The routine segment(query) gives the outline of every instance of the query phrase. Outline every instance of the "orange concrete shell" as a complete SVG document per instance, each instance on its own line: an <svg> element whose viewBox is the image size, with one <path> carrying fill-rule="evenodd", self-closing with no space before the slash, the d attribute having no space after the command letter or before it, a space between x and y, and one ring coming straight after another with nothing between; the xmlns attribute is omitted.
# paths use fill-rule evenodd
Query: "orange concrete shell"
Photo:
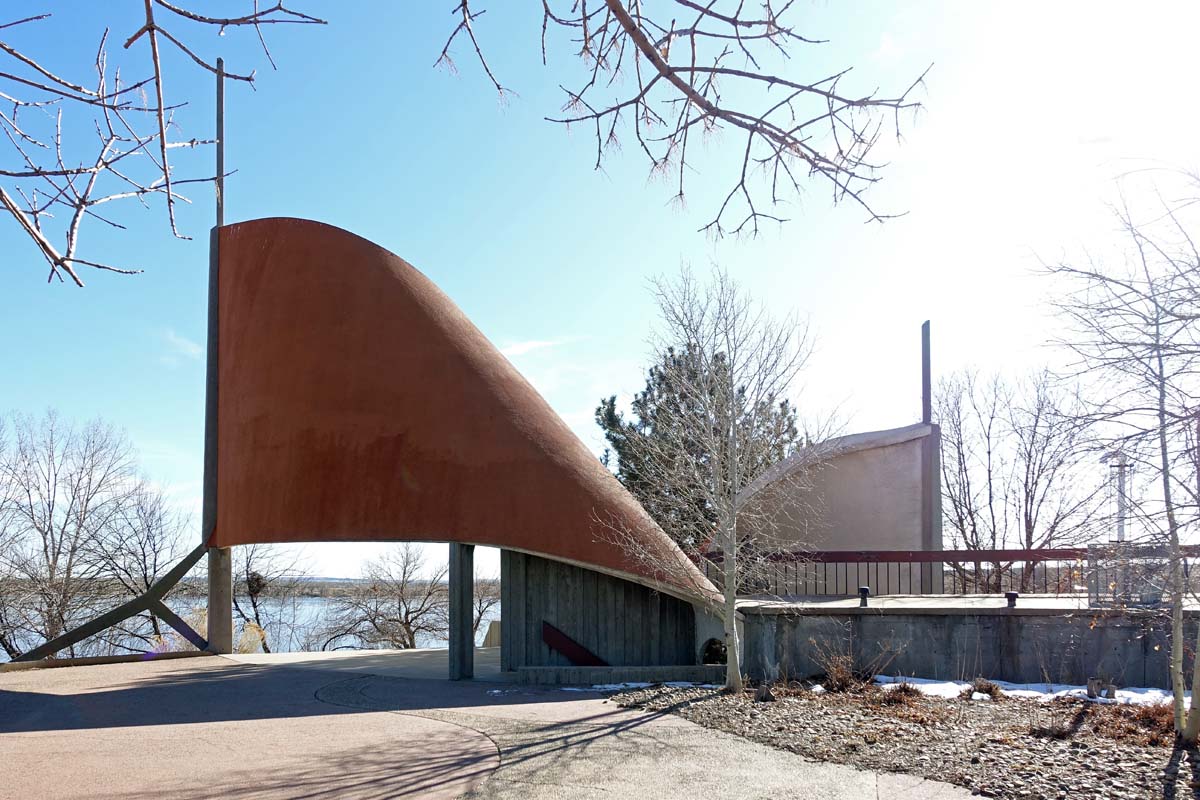
<svg viewBox="0 0 1200 800"><path fill-rule="evenodd" d="M217 231L217 361L216 524L209 544L220 547L259 542L398 540L450 541L515 549L601 570L686 596L712 587L501 353L430 280L399 257L345 230L307 220L271 218L225 226ZM675 566L661 572L633 562L597 521L631 533Z"/></svg>

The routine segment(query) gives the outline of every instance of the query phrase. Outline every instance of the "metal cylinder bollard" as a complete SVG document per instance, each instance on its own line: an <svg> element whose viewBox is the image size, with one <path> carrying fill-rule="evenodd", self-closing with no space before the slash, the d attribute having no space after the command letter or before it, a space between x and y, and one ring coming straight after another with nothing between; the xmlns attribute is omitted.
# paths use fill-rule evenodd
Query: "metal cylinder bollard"
<svg viewBox="0 0 1200 800"><path fill-rule="evenodd" d="M858 590L860 600L859 607L868 607L868 598L870 595L870 590L869 586L861 586Z"/></svg>

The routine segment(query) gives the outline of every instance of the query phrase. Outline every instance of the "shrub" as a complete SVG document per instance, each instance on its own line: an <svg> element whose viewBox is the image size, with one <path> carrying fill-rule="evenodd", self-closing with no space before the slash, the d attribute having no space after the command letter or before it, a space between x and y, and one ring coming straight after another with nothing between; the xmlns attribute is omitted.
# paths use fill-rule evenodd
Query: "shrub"
<svg viewBox="0 0 1200 800"><path fill-rule="evenodd" d="M899 705L908 706L921 697L921 693L917 687L911 683L902 680L891 687L881 691L878 702L883 705Z"/></svg>
<svg viewBox="0 0 1200 800"><path fill-rule="evenodd" d="M964 699L971 699L975 693L985 695L994 700L999 700L1004 698L1002 691L996 684L989 680L981 677L977 677L962 691L961 696Z"/></svg>
<svg viewBox="0 0 1200 800"><path fill-rule="evenodd" d="M1173 706L1169 703L1145 705L1100 705L1092 728L1099 734L1121 742L1143 746L1172 746L1175 742Z"/></svg>
<svg viewBox="0 0 1200 800"><path fill-rule="evenodd" d="M830 654L822 659L824 678L823 685L828 692L846 692L860 689L865 682L853 670L853 657L847 654Z"/></svg>

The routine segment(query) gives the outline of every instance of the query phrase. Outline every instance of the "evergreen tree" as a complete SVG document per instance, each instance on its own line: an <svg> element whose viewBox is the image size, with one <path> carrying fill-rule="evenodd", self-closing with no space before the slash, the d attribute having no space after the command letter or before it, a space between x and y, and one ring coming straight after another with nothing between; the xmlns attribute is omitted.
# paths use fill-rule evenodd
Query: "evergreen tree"
<svg viewBox="0 0 1200 800"><path fill-rule="evenodd" d="M670 468L676 475L689 476L698 484L709 480L713 454L697 440L695 424L681 421L703 414L703 407L728 407L736 417L736 428L745 451L756 454L747 481L787 456L800 444L795 408L788 400L771 397L756 409L750 408L744 387L738 387L733 403L701 403L695 393L695 387L709 387L708 392L727 384L728 360L720 351L707 359L671 347L662 352L657 363L647 370L646 387L634 397L629 420L617 407L615 395L601 400L594 415L609 444L603 461L611 468L615 454L615 474L624 486L636 497L664 531L688 550L704 543L695 541L696 531L712 530L718 518L698 491L683 502L671 494L671 488L649 476L662 471L665 457L671 462ZM718 374L703 379L694 372L706 363ZM721 419L708 421L713 428L724 428ZM757 447L744 447L746 442L754 442Z"/></svg>

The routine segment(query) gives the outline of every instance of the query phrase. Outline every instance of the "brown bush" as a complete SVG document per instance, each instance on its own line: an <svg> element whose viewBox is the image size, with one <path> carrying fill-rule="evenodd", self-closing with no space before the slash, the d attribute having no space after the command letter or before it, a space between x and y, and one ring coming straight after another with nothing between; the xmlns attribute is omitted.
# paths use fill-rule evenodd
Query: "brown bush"
<svg viewBox="0 0 1200 800"><path fill-rule="evenodd" d="M961 696L964 699L971 699L974 693L984 694L993 700L1000 700L1005 698L1000 688L994 683L987 679L981 677L977 677L962 691Z"/></svg>
<svg viewBox="0 0 1200 800"><path fill-rule="evenodd" d="M886 706L909 706L918 701L922 696L916 686L905 681L901 681L888 688L880 688L877 703Z"/></svg>
<svg viewBox="0 0 1200 800"><path fill-rule="evenodd" d="M823 684L825 689L830 692L845 692L861 690L866 682L853 670L853 657L847 654L828 654L823 660L824 679Z"/></svg>
<svg viewBox="0 0 1200 800"><path fill-rule="evenodd" d="M1143 746L1173 746L1176 739L1173 708L1170 702L1150 705L1109 705L1097 706L1091 728L1098 734L1125 743Z"/></svg>

